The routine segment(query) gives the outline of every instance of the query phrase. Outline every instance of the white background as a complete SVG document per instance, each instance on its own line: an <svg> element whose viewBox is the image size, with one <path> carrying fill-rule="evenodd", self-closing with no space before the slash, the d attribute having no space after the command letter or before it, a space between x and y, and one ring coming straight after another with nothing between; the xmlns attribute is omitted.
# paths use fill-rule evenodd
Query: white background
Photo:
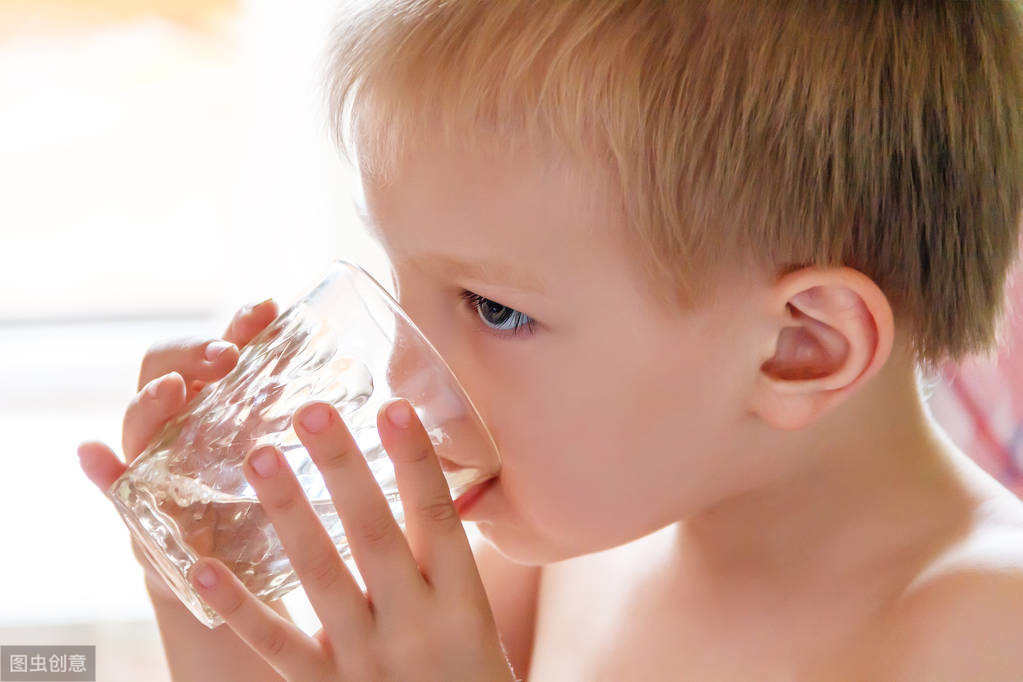
<svg viewBox="0 0 1023 682"><path fill-rule="evenodd" d="M142 354L157 339L192 334L220 336L236 307L273 296L282 310L337 257L357 261L388 287L386 261L356 220L351 203L359 188L328 138L319 80L323 47L336 2L249 0L230 15L196 26L150 12L103 22L56 21L60 11L8 18L0 44L0 345L0 432L5 436L0 479L0 628L47 624L91 623L152 618L140 571L130 551L128 533L113 508L80 471L75 447L84 440L100 439L120 453L123 412L135 391Z"/></svg>

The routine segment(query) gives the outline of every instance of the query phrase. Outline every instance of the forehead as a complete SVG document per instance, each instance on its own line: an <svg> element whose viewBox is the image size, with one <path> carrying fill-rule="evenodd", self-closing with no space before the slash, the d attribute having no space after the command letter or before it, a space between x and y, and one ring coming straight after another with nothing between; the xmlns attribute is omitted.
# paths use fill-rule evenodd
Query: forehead
<svg viewBox="0 0 1023 682"><path fill-rule="evenodd" d="M363 176L368 226L382 242L395 264L427 262L453 271L456 261L474 263L477 269L500 279L516 276L535 289L542 285L544 278L559 270L586 270L620 254L624 230L622 216L609 189L609 177L596 162L588 167L523 147L498 154L483 148L444 147L424 144L405 154L392 166L386 180Z"/></svg>

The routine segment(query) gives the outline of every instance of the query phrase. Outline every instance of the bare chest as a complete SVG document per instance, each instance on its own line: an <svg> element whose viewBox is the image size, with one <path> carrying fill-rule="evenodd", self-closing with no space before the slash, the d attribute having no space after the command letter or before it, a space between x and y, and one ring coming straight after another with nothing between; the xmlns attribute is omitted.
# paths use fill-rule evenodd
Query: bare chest
<svg viewBox="0 0 1023 682"><path fill-rule="evenodd" d="M641 546L591 555L545 567L541 582L529 682L607 682L621 680L697 680L704 682L758 679L767 682L822 682L851 672L844 662L850 658L843 648L846 634L829 617L828 604L821 604L816 616L799 617L792 609L801 600L795 595L790 606L783 598L776 604L750 604L748 614L739 600L722 608L720 604L710 605L703 595L676 586L667 587L655 574L636 569L650 565Z"/></svg>

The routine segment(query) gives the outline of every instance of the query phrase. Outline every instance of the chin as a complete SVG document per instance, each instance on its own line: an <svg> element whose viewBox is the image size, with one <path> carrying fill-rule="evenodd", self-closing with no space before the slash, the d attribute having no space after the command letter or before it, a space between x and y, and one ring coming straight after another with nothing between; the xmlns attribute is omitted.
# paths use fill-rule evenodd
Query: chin
<svg viewBox="0 0 1023 682"><path fill-rule="evenodd" d="M542 566L578 556L586 552L575 552L553 546L549 541L517 528L485 521L480 521L475 523L481 535L506 559L524 565Z"/></svg>

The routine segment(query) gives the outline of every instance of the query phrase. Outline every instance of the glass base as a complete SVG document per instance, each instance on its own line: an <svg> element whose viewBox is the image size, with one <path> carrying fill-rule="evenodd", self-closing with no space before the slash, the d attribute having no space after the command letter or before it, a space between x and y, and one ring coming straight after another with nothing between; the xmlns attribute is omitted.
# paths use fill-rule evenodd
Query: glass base
<svg viewBox="0 0 1023 682"><path fill-rule="evenodd" d="M188 573L199 557L192 549L177 540L168 525L174 522L160 517L159 512L147 514L147 518L140 519L128 501L121 498L117 491L127 489L115 487L110 496L118 512L150 562L180 600L201 623L211 629L224 623L223 618L205 602L188 581ZM165 539L162 544L156 537Z"/></svg>

